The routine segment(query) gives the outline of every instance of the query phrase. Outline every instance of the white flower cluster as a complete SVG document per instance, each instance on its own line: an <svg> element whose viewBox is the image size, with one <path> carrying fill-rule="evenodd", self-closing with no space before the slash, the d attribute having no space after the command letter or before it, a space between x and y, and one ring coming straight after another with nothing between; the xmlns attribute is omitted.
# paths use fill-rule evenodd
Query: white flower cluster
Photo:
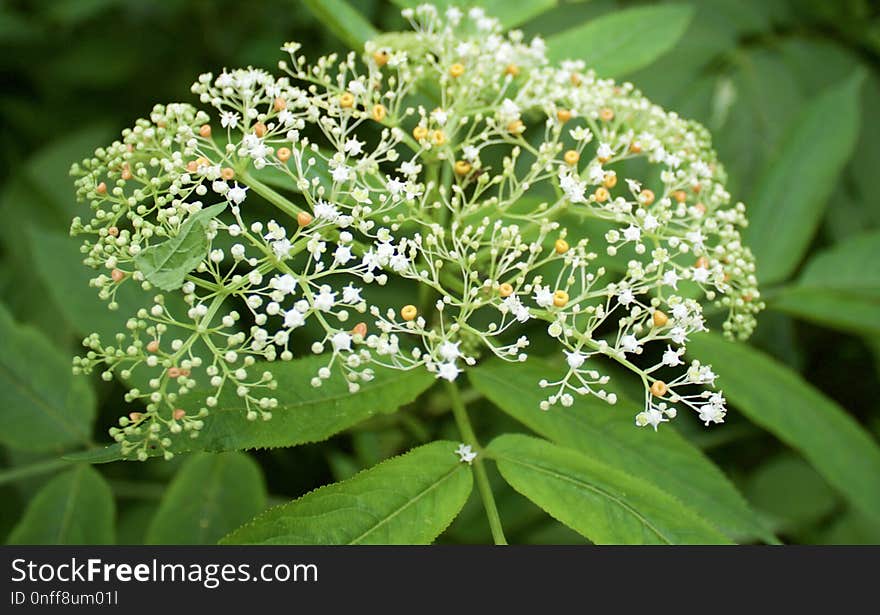
<svg viewBox="0 0 880 615"><path fill-rule="evenodd" d="M95 334L86 339L87 354L74 362L78 372L99 368L135 383L127 399L145 401L145 410L123 418L112 432L126 452L145 459L151 447L172 455L174 433L197 435L225 390L243 399L248 420L269 419L277 404L270 391L277 385L267 364L311 352L327 356L326 364L310 379L312 387L341 370L353 392L374 376L374 366L427 370L450 382L486 355L526 362L530 340L547 335L560 360L561 375L535 384L550 390L541 408L572 404L575 395L594 395L614 404L601 369L603 357L633 370L644 382L646 402L635 423L657 427L683 406L693 409L706 424L724 421L722 394L702 390L716 379L709 366L682 361L689 335L706 329L702 301L726 312L725 334L746 337L761 306L752 257L738 231L746 222L744 205L732 204L706 130L650 103L630 84L601 79L579 62L548 66L541 38L526 42L517 30L504 35L498 22L479 9L439 11L428 5L403 12L415 31L385 35L367 44L364 55L327 56L309 65L295 42L284 45L283 78L252 68L202 75L191 89L216 117L186 104L160 105L113 144L73 168L79 197L91 204L90 220L75 219L71 231L87 235L85 264L105 271L92 281L114 309L119 288L135 284L146 304L109 346ZM198 218L205 233L190 237L196 218L215 203L227 203L223 214ZM149 251L166 256L146 268L138 257ZM161 276L170 275L179 282L164 288Z"/></svg>

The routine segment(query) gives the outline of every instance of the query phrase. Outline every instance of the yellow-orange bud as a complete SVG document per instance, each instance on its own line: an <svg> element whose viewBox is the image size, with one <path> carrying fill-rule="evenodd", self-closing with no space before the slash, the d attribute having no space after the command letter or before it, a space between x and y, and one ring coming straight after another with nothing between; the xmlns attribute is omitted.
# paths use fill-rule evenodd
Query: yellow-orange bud
<svg viewBox="0 0 880 615"><path fill-rule="evenodd" d="M354 100L354 95L349 92L345 92L339 96L339 103L342 108L351 108L354 104L355 98Z"/></svg>
<svg viewBox="0 0 880 615"><path fill-rule="evenodd" d="M205 124L200 127L199 132L200 136L204 138L209 138L212 133L211 127L209 124Z"/></svg>
<svg viewBox="0 0 880 615"><path fill-rule="evenodd" d="M593 196L597 202L602 203L608 200L610 196L609 191L604 187L598 187L595 192Z"/></svg>
<svg viewBox="0 0 880 615"><path fill-rule="evenodd" d="M470 173L472 169L472 165L468 161L464 160L459 160L454 163L453 167L455 174L461 176L465 176Z"/></svg>
<svg viewBox="0 0 880 615"><path fill-rule="evenodd" d="M577 164L580 157L579 153L575 150L568 150L564 153L563 158L566 164L573 166Z"/></svg>
<svg viewBox="0 0 880 615"><path fill-rule="evenodd" d="M617 177L616 173L612 171L607 171L604 176L603 185L607 188L614 188L617 183Z"/></svg>
<svg viewBox="0 0 880 615"><path fill-rule="evenodd" d="M650 390L652 394L657 397L662 397L667 393L668 389L666 383L660 380L657 380L651 385Z"/></svg>
<svg viewBox="0 0 880 615"><path fill-rule="evenodd" d="M567 292L563 290L556 290L553 295L553 302L554 306L559 307L563 307L567 304L569 300L569 296Z"/></svg>
<svg viewBox="0 0 880 615"><path fill-rule="evenodd" d="M500 296L504 298L508 297L512 295L514 290L511 284L507 283L502 283L499 287L498 291Z"/></svg>
<svg viewBox="0 0 880 615"><path fill-rule="evenodd" d="M450 66L449 73L453 78L457 78L463 75L465 71L465 67L460 63L456 63Z"/></svg>
<svg viewBox="0 0 880 615"><path fill-rule="evenodd" d="M375 104L372 109L372 117L376 122L381 122L385 119L387 112L385 107L381 104Z"/></svg>
<svg viewBox="0 0 880 615"><path fill-rule="evenodd" d="M571 110L566 109L557 109L557 118L560 122L564 123L570 120L572 116Z"/></svg>
<svg viewBox="0 0 880 615"><path fill-rule="evenodd" d="M653 325L656 327L661 327L665 326L668 322L668 316L663 312L659 310L655 310L652 316Z"/></svg>
<svg viewBox="0 0 880 615"><path fill-rule="evenodd" d="M312 215L305 211L301 211L296 215L297 222L300 227L304 227L309 225L313 219Z"/></svg>
<svg viewBox="0 0 880 615"><path fill-rule="evenodd" d="M415 306L410 304L403 307L400 313L402 318L406 321L412 321L417 317L418 311Z"/></svg>
<svg viewBox="0 0 880 615"><path fill-rule="evenodd" d="M567 241L560 238L555 241L554 248L557 254L563 254L567 252L570 247Z"/></svg>
<svg viewBox="0 0 880 615"><path fill-rule="evenodd" d="M421 126L416 126L413 130L413 137L418 141L422 141L427 137L428 133L428 129L426 127L419 125Z"/></svg>
<svg viewBox="0 0 880 615"><path fill-rule="evenodd" d="M290 159L291 155L291 151L288 147L279 148L276 154L278 159L282 162L286 162Z"/></svg>

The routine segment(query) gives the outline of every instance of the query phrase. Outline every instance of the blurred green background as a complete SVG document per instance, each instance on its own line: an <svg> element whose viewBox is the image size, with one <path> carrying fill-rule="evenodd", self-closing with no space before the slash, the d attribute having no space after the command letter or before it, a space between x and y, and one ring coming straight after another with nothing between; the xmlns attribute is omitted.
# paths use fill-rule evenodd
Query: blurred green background
<svg viewBox="0 0 880 615"><path fill-rule="evenodd" d="M841 406L875 438L880 434L880 377L880 276L877 272L880 216L877 182L880 167L880 6L867 0L706 0L692 3L696 13L679 44L648 67L625 76L657 103L702 122L712 131L734 199L751 202L766 168L779 160L798 114L827 89L843 82L860 67L867 72L859 93L858 138L844 154L846 165L832 177L819 228L803 261L853 240L863 246L865 277L857 291L833 305L806 308L795 298L781 301L759 317L760 326L751 343L791 368ZM279 46L286 40L300 40L310 57L346 47L303 3L295 1L160 0L76 0L0 1L0 122L0 285L4 304L18 322L32 325L69 358L85 332L67 318L52 293L53 272L37 268L33 251L43 248L26 229L65 232L77 210L68 167L147 113L155 102L194 101L188 87L199 73L250 64L272 69L280 58ZM855 511L806 461L777 438L740 415L734 406L726 425L706 432L683 420L675 424L728 474L783 541L811 543L880 543L880 524ZM267 483L270 503L287 500L403 450L409 441L429 438L422 425L401 420L378 419L327 443L253 454ZM101 467L116 499L117 542L139 542L181 460ZM8 533L29 501L61 465L52 466L52 456L7 448L0 449L0 539ZM500 503L509 539L522 542L561 542L581 540L499 483ZM559 2L543 0L532 18L519 26L528 34L546 36L638 3L609 1ZM106 429L120 412L121 387L93 380L98 410L93 441L107 442ZM440 540L451 542L488 541L488 530L474 502ZM398 6L384 0L350 2L380 30L404 28ZM782 235L803 222L798 217L777 219L771 232ZM488 412L478 420L503 422L501 415ZM804 177L789 176L793 195ZM803 155L824 156L805 142Z"/></svg>

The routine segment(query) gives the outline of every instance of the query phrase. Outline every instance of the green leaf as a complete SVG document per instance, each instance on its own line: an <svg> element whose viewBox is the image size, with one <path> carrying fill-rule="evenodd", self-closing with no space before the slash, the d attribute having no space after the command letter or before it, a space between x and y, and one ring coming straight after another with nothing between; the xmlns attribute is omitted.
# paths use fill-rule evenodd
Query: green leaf
<svg viewBox="0 0 880 615"><path fill-rule="evenodd" d="M0 304L0 442L15 448L38 452L61 451L75 445L87 443L90 439L92 422L95 416L95 400L87 379L73 376L69 360L35 329L16 323L5 308Z"/></svg>
<svg viewBox="0 0 880 615"><path fill-rule="evenodd" d="M318 388L312 387L309 381L326 362L326 357L313 355L285 363L269 363L264 366L275 375L279 385L273 395L279 400L271 420L248 421L243 400L233 390L225 391L205 421L205 425L198 438L182 440L175 452L202 450L214 452L263 448L288 447L324 440L378 413L389 413L414 400L434 382L435 376L423 370L400 371L381 367L375 368L375 378L369 382L363 382L356 393L349 393L347 380L336 372ZM117 445L76 455L75 460L103 463L124 458ZM190 396L180 398L181 408L196 410L203 405L206 394L195 392Z"/></svg>
<svg viewBox="0 0 880 615"><path fill-rule="evenodd" d="M92 448L84 450L72 452L64 454L60 459L71 462L77 462L93 464L100 464L118 461L123 459L120 447L118 444Z"/></svg>
<svg viewBox="0 0 880 615"><path fill-rule="evenodd" d="M33 266L35 255L28 242L28 234L21 231L29 226L68 232L71 219L83 205L76 202L72 179L68 176L71 162L93 153L96 144L108 141L114 133L104 124L100 126L90 126L53 140L22 164L3 186L0 196L0 217L5 221L0 227L0 238L7 264L3 292L7 306L17 319L34 325L52 340L60 344L68 343L71 336L70 323L64 318L58 318L61 305L46 297L55 280L35 274Z"/></svg>
<svg viewBox="0 0 880 615"><path fill-rule="evenodd" d="M146 544L215 544L217 540L264 509L266 505L267 494L261 469L248 455L236 452L217 454L201 454L190 457L181 468L167 489L147 532Z"/></svg>
<svg viewBox="0 0 880 615"><path fill-rule="evenodd" d="M750 223L746 233L746 242L757 258L759 279L766 284L782 281L792 273L801 260L817 228L827 201L836 185L841 171L852 153L858 136L859 120L859 94L865 73L859 69L843 83L828 89L811 102L796 116L778 157L769 165L759 181L749 212Z"/></svg>
<svg viewBox="0 0 880 615"><path fill-rule="evenodd" d="M124 283L118 287L115 298L120 307L114 311L109 310L106 303L98 298L96 289L90 286L89 282L98 273L82 264L83 256L79 249L80 241L65 234L34 227L27 232L35 270L43 279L48 281L47 290L53 300L63 311L63 315L82 336L95 332L99 333L104 340L112 340L117 332L124 331L126 320L136 314L139 308L149 304L150 298L136 284Z"/></svg>
<svg viewBox="0 0 880 615"><path fill-rule="evenodd" d="M360 13L344 0L305 0L305 4L308 8L323 25L338 38L352 49L358 51L362 50L365 42L375 37L379 32Z"/></svg>
<svg viewBox="0 0 880 615"><path fill-rule="evenodd" d="M209 222L226 208L226 203L220 203L204 209L191 216L182 224L178 233L164 241L145 249L134 258L135 265L151 283L161 289L168 291L179 289L183 283L187 274L196 268L206 257L210 244L207 233Z"/></svg>
<svg viewBox="0 0 880 615"><path fill-rule="evenodd" d="M816 254L806 265L797 282L797 286L820 290L829 290L860 294L880 299L880 261L876 257L880 247L880 231L875 230L854 236Z"/></svg>
<svg viewBox="0 0 880 615"><path fill-rule="evenodd" d="M504 28L512 28L520 25L536 17L553 8L559 4L559 0L484 0L477 5L485 9L487 15L497 18Z"/></svg>
<svg viewBox="0 0 880 615"><path fill-rule="evenodd" d="M471 4L484 9L487 16L497 18L504 28L513 28L559 5L559 0L485 0L470 3L451 0L438 0L431 3L443 14L449 6L457 6L461 8L467 8ZM413 8L426 3L422 0L392 0L392 2L402 8Z"/></svg>
<svg viewBox="0 0 880 615"><path fill-rule="evenodd" d="M880 247L880 231L873 231L852 237L814 256L807 264L800 278L793 285L783 288L778 295L772 295L768 303L772 308L822 324L859 333L871 332L880 334L880 321L877 317L880 312L880 261L876 257Z"/></svg>
<svg viewBox="0 0 880 615"><path fill-rule="evenodd" d="M770 308L826 326L858 334L880 334L880 299L857 294L831 290L818 290L810 288L802 288L797 285L783 289L768 302Z"/></svg>
<svg viewBox="0 0 880 615"><path fill-rule="evenodd" d="M549 60L581 59L601 77L618 78L646 66L671 49L684 33L693 15L693 8L688 5L668 5L639 7L614 12L547 38L547 49Z"/></svg>
<svg viewBox="0 0 880 615"><path fill-rule="evenodd" d="M701 452L672 429L648 430L636 428L633 418L641 405L619 395L615 407L593 397L579 397L571 408L557 407L545 412L539 409L542 391L537 384L553 368L533 356L526 364L513 364L500 361L485 362L468 373L473 386L499 408L540 435L566 447L579 451L590 458L648 482L688 505L733 540L760 539L773 540L743 498L721 471Z"/></svg>
<svg viewBox="0 0 880 615"><path fill-rule="evenodd" d="M730 541L692 510L673 497L644 481L574 451L537 438L518 434L505 434L492 441L485 452L497 462L501 475L517 490L557 519L597 544L726 544Z"/></svg>
<svg viewBox="0 0 880 615"><path fill-rule="evenodd" d="M49 544L54 545L77 544L112 544L114 540L114 524L115 506L111 490L100 474L89 466L82 465L55 477L42 488L30 502L22 518L9 536L8 544Z"/></svg>
<svg viewBox="0 0 880 615"><path fill-rule="evenodd" d="M744 344L729 342L715 335L700 335L693 338L687 346L690 355L712 365L719 377L716 383L736 409L801 453L825 479L852 503L866 513L880 519L880 448L870 435L837 404L807 383L797 374L768 356Z"/></svg>
<svg viewBox="0 0 880 615"><path fill-rule="evenodd" d="M347 480L320 488L292 502L273 508L224 538L220 543L231 544L429 544L447 527L459 512L470 494L472 486L472 474L469 466L461 462L455 452L457 444L449 441L438 441L414 449L404 455L390 459Z"/></svg>
<svg viewBox="0 0 880 615"><path fill-rule="evenodd" d="M750 502L759 510L770 516L780 531L785 531L803 528L818 522L834 511L838 501L836 494L819 474L800 457L790 454L782 454L761 465L749 478L744 487L744 491Z"/></svg>

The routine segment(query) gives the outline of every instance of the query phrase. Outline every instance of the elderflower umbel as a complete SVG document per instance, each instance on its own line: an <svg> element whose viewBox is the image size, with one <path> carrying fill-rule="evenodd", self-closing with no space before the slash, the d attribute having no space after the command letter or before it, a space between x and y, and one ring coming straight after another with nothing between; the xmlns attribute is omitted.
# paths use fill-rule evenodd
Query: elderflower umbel
<svg viewBox="0 0 880 615"><path fill-rule="evenodd" d="M378 36L360 53L322 57L309 64L296 43L285 44L280 77L255 67L202 74L191 89L204 109L179 103L158 106L115 142L73 168L79 198L89 203L91 215L73 220L72 233L85 235L85 264L101 271L91 282L114 310L120 293L138 296L143 305L112 340L89 335L75 370L120 376L132 384L126 400L144 404L110 431L126 453L144 459L155 450L172 456L177 433L197 437L215 406L234 404L248 420L269 420L277 406L271 363L313 352L327 360L302 386L319 386L336 372L343 375L353 393L381 367L402 370L424 369L450 382L486 356L522 363L533 339L547 336L560 361L558 373L534 384L548 390L542 410L589 394L614 404L602 366L608 360L634 371L645 385L645 404L635 421L656 428L686 406L708 425L724 420L725 404L709 365L681 360L690 335L705 330L704 304L726 311L725 335L748 337L761 307L752 255L739 236L746 221L744 204L732 203L706 129L648 102L632 85L601 78L579 61L548 64L543 41L508 32L481 10L438 9L425 5L402 12L414 31Z"/></svg>

